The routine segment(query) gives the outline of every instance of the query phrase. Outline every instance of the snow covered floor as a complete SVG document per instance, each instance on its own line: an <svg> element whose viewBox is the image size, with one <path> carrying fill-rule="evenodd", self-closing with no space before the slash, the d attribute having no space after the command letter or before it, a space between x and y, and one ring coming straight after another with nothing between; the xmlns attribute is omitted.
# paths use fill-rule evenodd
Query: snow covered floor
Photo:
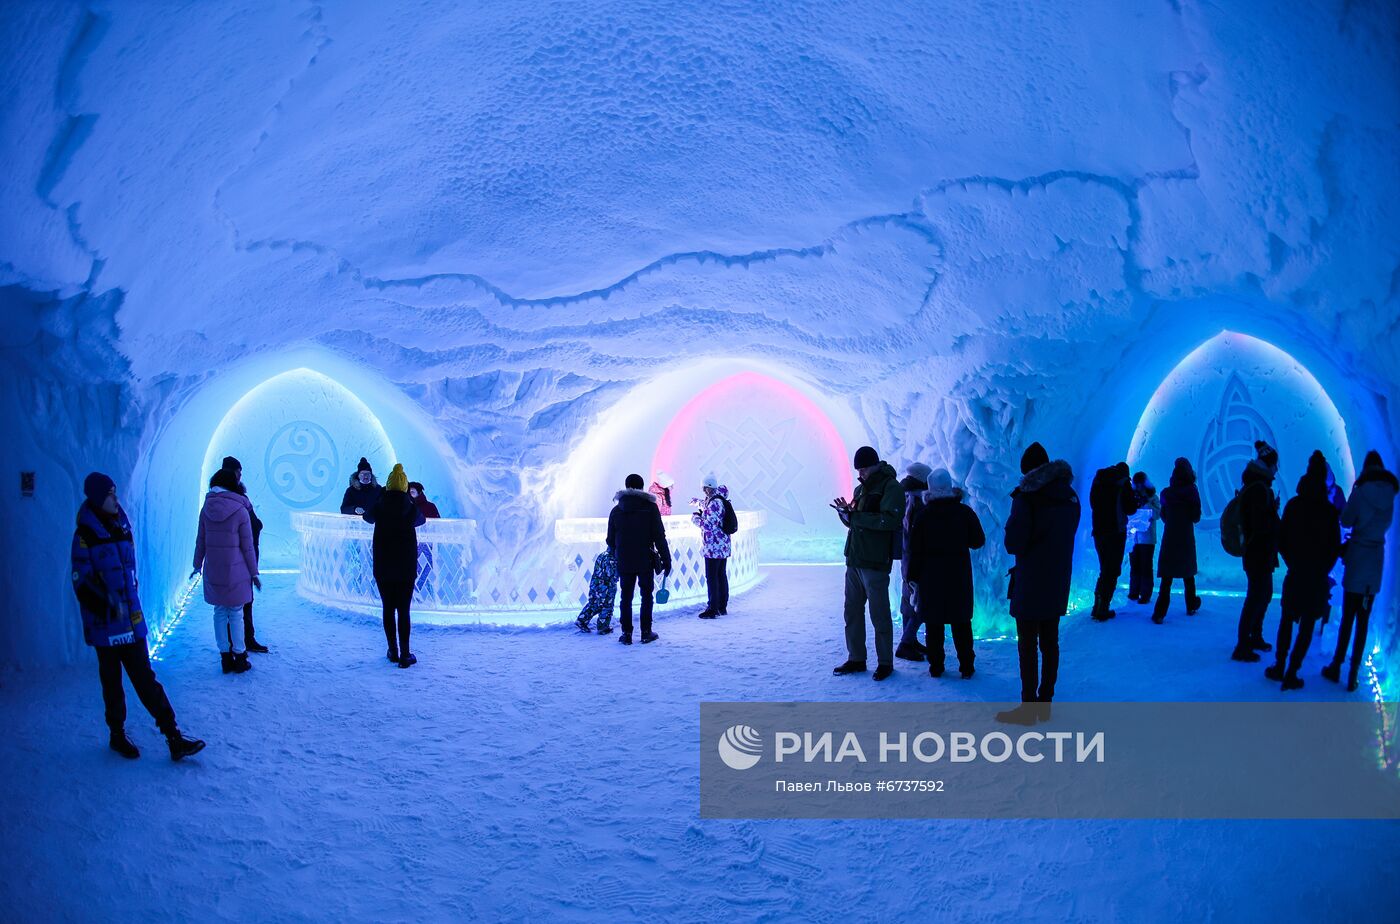
<svg viewBox="0 0 1400 924"><path fill-rule="evenodd" d="M306 605L293 594L294 575L271 576L259 603L259 633L273 648L247 676L221 676L207 608L198 605L174 631L158 670L186 731L210 741L205 753L174 765L134 696L128 693L131 735L146 753L129 763L106 750L95 664L67 671L5 675L0 693L0 779L8 792L0 804L0 917L17 920L523 920L844 921L903 913L906 919L1220 921L1363 920L1400 899L1392 865L1400 845L1400 824L1374 822L735 822L698 819L697 703L702 700L1009 699L1016 693L1014 642L981 642L977 678L933 680L912 664L884 684L829 675L842 656L838 567L771 568L762 587L735 600L732 615L712 622L678 617L658 621L661 642L646 647L562 630L511 633L425 628L414 633L420 664L405 672L386 663L379 625ZM1280 695L1255 666L1227 661L1239 600L1213 597L1194 620L1178 610L1159 628L1136 606L1104 626L1076 616L1064 631L1061 699L1267 699ZM1317 676L1322 656L1315 644L1302 697L1345 696Z"/></svg>

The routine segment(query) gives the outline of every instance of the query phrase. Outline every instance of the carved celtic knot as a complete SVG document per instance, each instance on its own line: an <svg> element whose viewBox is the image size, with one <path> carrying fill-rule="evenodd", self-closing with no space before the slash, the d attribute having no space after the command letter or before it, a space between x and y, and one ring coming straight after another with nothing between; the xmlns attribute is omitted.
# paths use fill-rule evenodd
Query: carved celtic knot
<svg viewBox="0 0 1400 924"><path fill-rule="evenodd" d="M750 416L733 428L714 421L707 421L706 430L715 448L701 464L701 472L714 472L728 483L732 494L744 507L754 503L771 512L799 524L806 522L800 506L790 487L806 468L789 449L789 442L797 423L795 418L786 419L767 428Z"/></svg>
<svg viewBox="0 0 1400 924"><path fill-rule="evenodd" d="M1256 408L1248 390L1236 372L1232 373L1226 384L1217 413L1207 425L1199 453L1197 468L1202 505L1202 527L1216 528L1221 513L1235 494L1243 468L1255 455L1254 441L1263 439L1272 446L1277 446L1273 431L1261 412Z"/></svg>
<svg viewBox="0 0 1400 924"><path fill-rule="evenodd" d="M315 422L298 420L283 425L269 441L264 458L266 475L270 489L275 496L288 506L297 509L307 509L325 501L334 489L339 465L338 451L329 433Z"/></svg>

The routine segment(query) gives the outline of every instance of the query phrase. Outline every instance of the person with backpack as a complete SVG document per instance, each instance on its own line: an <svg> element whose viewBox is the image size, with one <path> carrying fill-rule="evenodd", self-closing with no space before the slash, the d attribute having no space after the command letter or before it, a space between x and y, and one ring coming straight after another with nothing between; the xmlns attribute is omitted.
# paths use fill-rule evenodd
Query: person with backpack
<svg viewBox="0 0 1400 924"><path fill-rule="evenodd" d="M895 650L895 658L921 663L925 660L926 648L918 643L918 630L923 623L917 607L914 603L909 573L909 557L907 553L913 523L925 505L925 492L929 490L928 480L933 470L923 463L915 462L906 466L905 477L899 482L905 493L905 508L901 533L902 545L904 552L901 557L901 575L902 581L900 611L902 625L901 638Z"/></svg>
<svg viewBox="0 0 1400 924"><path fill-rule="evenodd" d="M1099 575L1096 585L1092 616L1095 621L1106 621L1117 614L1110 606L1121 573L1126 544L1128 514L1137 509L1127 463L1120 462L1098 471L1092 481L1090 491L1092 534L1099 563Z"/></svg>
<svg viewBox="0 0 1400 924"><path fill-rule="evenodd" d="M1350 532L1344 547L1343 608L1335 652L1331 661L1322 671L1323 676L1334 682L1340 682L1340 672L1354 628L1355 639L1351 652L1347 690L1357 690L1359 668L1366 652L1369 618L1374 600L1381 587L1385 560L1385 536L1392 523L1396 498L1400 485L1395 475L1386 470L1379 454L1372 449L1365 457L1362 470L1344 507L1340 521Z"/></svg>
<svg viewBox="0 0 1400 924"><path fill-rule="evenodd" d="M1309 648L1314 626L1328 608L1330 591L1329 575L1341 552L1340 520L1328 490L1325 459L1320 451L1315 451L1310 458L1306 472L1297 485L1297 493L1285 506L1280 526L1278 548L1287 569L1283 583L1280 622L1275 650L1275 663L1265 670L1266 677L1280 683L1284 691L1300 689L1305 685L1298 672ZM1299 629L1295 645L1292 636L1295 623Z"/></svg>
<svg viewBox="0 0 1400 924"><path fill-rule="evenodd" d="M574 623L581 632L591 632L590 622L596 617L596 628L599 635L611 634L611 619L616 597L618 578L615 560L611 549L605 546L595 557L590 578L587 601Z"/></svg>
<svg viewBox="0 0 1400 924"><path fill-rule="evenodd" d="M205 741L185 737L177 725L173 707L152 669L147 644L147 626L139 598L134 538L129 519L119 503L114 481L104 473L92 472L84 479L84 503L79 507L71 548L72 583L82 619L85 643L94 649L97 659L110 749L127 759L139 759L140 751L125 733L126 705L122 679L123 669L139 699L166 738L172 760L179 761L204 749Z"/></svg>
<svg viewBox="0 0 1400 924"><path fill-rule="evenodd" d="M1280 524L1277 499L1271 486L1277 470L1278 454L1272 447L1262 440L1255 442L1256 458L1247 463L1241 477L1242 488L1222 513L1221 534L1226 551L1241 558L1247 581L1247 589L1240 616L1236 646L1231 656L1236 661L1259 662L1261 652L1273 651L1273 646L1263 640L1263 626L1268 606L1273 594L1273 574L1278 566L1278 539Z"/></svg>
<svg viewBox="0 0 1400 924"><path fill-rule="evenodd" d="M844 551L846 566L843 612L848 659L832 670L835 675L863 674L867 669L865 610L868 603L878 661L873 680L881 682L894 673L893 628L890 604L889 581L905 510L904 492L891 465L881 460L874 447L862 446L856 451L853 462L859 481L853 499L837 498L831 504L848 530Z"/></svg>
<svg viewBox="0 0 1400 924"><path fill-rule="evenodd" d="M427 518L408 492L409 483L402 465L396 463L372 506L361 514L364 521L374 525L372 544L373 574L381 598L383 627L387 643L387 659L405 670L418 662L410 648L411 624L410 610L417 576L418 547L416 528L425 524Z"/></svg>
<svg viewBox="0 0 1400 924"><path fill-rule="evenodd" d="M253 612L253 600L243 606L243 619L246 650L251 653L267 653L271 650L256 638L254 629ZM242 464L235 456L225 456L220 467L232 471L237 482L237 492L247 499L247 490L242 480ZM250 499L249 506L254 553L255 559L260 559L260 536L264 524L258 517Z"/></svg>
<svg viewBox="0 0 1400 924"><path fill-rule="evenodd" d="M947 470L939 468L927 476L928 487L905 546L903 564L906 569L906 587L910 588L915 608L926 629L929 675L935 678L943 676L945 661L945 624L951 631L962 677L967 680L973 676L975 658L971 623L974 609L973 578L970 552L985 545L985 534L976 512L963 501L963 492L955 487Z"/></svg>
<svg viewBox="0 0 1400 924"><path fill-rule="evenodd" d="M204 600L214 607L214 627L223 673L244 673L251 669L247 651L243 616L244 606L253 599L254 589L261 589L257 558L252 538L251 503L237 491L238 482L234 472L222 468L211 477L209 490L200 513L193 562L193 573L203 573Z"/></svg>
<svg viewBox="0 0 1400 924"><path fill-rule="evenodd" d="M1004 548L1016 560L1011 572L1008 592L1010 613L1016 624L1022 705L996 714L997 721L1028 726L1049 719L1058 673L1060 619L1068 612L1075 537L1081 517L1080 500L1072 485L1073 471L1064 460L1051 461L1041 443L1033 442L1026 450L1020 462L1022 477L1012 496L1011 510L1004 527Z"/></svg>
<svg viewBox="0 0 1400 924"><path fill-rule="evenodd" d="M707 593L707 607L697 615L703 619L711 619L727 614L729 591L727 572L727 563L732 553L731 536L738 531L737 515L729 499L727 486L719 484L715 475L711 474L705 478L702 486L704 497L699 503L699 509L692 513L692 519L701 529Z"/></svg>
<svg viewBox="0 0 1400 924"><path fill-rule="evenodd" d="M1144 605L1151 602L1154 586L1153 563L1156 547L1158 523L1161 509L1155 487L1147 477L1145 472L1134 473L1133 481L1136 509L1128 519L1127 525L1130 548L1129 554L1130 576L1128 599Z"/></svg>
<svg viewBox="0 0 1400 924"><path fill-rule="evenodd" d="M1164 621L1169 605L1172 582L1179 577L1184 582L1187 615L1195 615L1202 604L1197 595L1195 577L1197 570L1195 526L1201 520L1202 508L1195 474L1187 458L1177 458L1168 485L1161 493L1160 514L1163 525L1157 569L1161 582L1152 618L1158 625Z"/></svg>
<svg viewBox="0 0 1400 924"><path fill-rule="evenodd" d="M620 620L621 624L620 644L633 644L632 602L634 593L640 588L641 643L646 644L656 641L660 636L652 630L654 578L656 574L670 575L672 568L671 556L664 525L654 495L645 490L643 478L636 473L627 475L624 489L615 495L615 504L609 516L606 542L615 559L621 590Z"/></svg>

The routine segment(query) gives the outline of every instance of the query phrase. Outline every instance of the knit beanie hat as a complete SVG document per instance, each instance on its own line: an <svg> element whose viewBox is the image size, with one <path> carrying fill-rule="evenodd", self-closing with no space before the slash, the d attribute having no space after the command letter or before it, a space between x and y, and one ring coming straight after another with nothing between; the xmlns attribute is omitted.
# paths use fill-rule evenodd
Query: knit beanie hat
<svg viewBox="0 0 1400 924"><path fill-rule="evenodd" d="M853 468L860 469L875 466L880 462L879 454L873 447L867 446L862 446L855 452L853 463Z"/></svg>
<svg viewBox="0 0 1400 924"><path fill-rule="evenodd" d="M1381 457L1376 450L1369 450L1364 458L1363 469L1383 469L1384 465Z"/></svg>
<svg viewBox="0 0 1400 924"><path fill-rule="evenodd" d="M225 468L221 468L212 475L209 485L210 489L219 488L226 491L236 492L238 485L238 480L231 469Z"/></svg>
<svg viewBox="0 0 1400 924"><path fill-rule="evenodd" d="M1025 474L1049 462L1048 451L1038 442L1032 442L1027 448L1022 456L1020 464L1021 472Z"/></svg>
<svg viewBox="0 0 1400 924"><path fill-rule="evenodd" d="M945 492L950 491L953 487L953 481L949 472L944 467L931 471L927 480L927 484L930 491L936 491Z"/></svg>
<svg viewBox="0 0 1400 924"><path fill-rule="evenodd" d="M712 473L704 477L702 484L705 488L718 489L718 481L716 476Z"/></svg>
<svg viewBox="0 0 1400 924"><path fill-rule="evenodd" d="M905 474L923 483L928 484L930 475L933 471L930 466L919 462L914 462L905 467Z"/></svg>
<svg viewBox="0 0 1400 924"><path fill-rule="evenodd" d="M626 488L632 490L642 490L644 487L644 481L640 475L634 473L627 476L624 483Z"/></svg>
<svg viewBox="0 0 1400 924"><path fill-rule="evenodd" d="M1277 466L1278 460L1278 452L1266 442L1262 440L1258 440L1254 444L1258 460L1264 465L1272 468Z"/></svg>
<svg viewBox="0 0 1400 924"><path fill-rule="evenodd" d="M357 472L364 471L373 471L372 467L365 457L361 457L357 467Z"/></svg>
<svg viewBox="0 0 1400 924"><path fill-rule="evenodd" d="M97 472L93 472L86 476L83 489L86 500L95 508L100 507L115 485L114 481L107 475Z"/></svg>
<svg viewBox="0 0 1400 924"><path fill-rule="evenodd" d="M408 479L401 463L396 463L386 481L386 489L391 491L406 492L408 485Z"/></svg>
<svg viewBox="0 0 1400 924"><path fill-rule="evenodd" d="M230 455L224 457L221 466L223 469L227 469L231 471L242 471L243 466L237 458Z"/></svg>

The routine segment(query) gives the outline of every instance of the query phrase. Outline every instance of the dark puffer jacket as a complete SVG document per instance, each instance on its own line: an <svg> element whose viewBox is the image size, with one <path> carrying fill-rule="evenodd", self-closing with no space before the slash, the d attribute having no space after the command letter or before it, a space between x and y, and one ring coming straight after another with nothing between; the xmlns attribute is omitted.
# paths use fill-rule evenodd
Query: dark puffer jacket
<svg viewBox="0 0 1400 924"><path fill-rule="evenodd" d="M1278 538L1278 548L1288 569L1283 584L1283 606L1292 616L1319 615L1327 609L1330 589L1329 575L1341 552L1340 526L1338 514L1324 479L1306 474L1298 483L1297 493L1285 507Z"/></svg>
<svg viewBox="0 0 1400 924"><path fill-rule="evenodd" d="M1278 568L1278 548L1280 521L1278 511L1278 501L1271 487L1273 476L1272 472L1256 460L1250 460L1242 474L1242 487L1239 497L1241 523L1245 544L1243 566L1245 571L1272 571Z"/></svg>
<svg viewBox="0 0 1400 924"><path fill-rule="evenodd" d="M1031 470L1012 493L1012 508L1005 525L1004 547L1017 560L1011 572L1010 615L1018 619L1057 619L1068 611L1075 536L1081 517L1080 500L1072 485L1073 472L1066 460L1055 460Z"/></svg>
<svg viewBox="0 0 1400 924"><path fill-rule="evenodd" d="M985 534L977 514L961 500L962 492L953 488L950 493L930 492L914 520L905 552L908 581L918 585L918 616L928 625L940 625L971 620L974 606L973 583L970 550L982 548L985 543Z"/></svg>
<svg viewBox="0 0 1400 924"><path fill-rule="evenodd" d="M844 519L849 530L844 550L847 566L890 573L897 543L902 544L902 532L905 509L905 496L894 469L888 462L880 462L873 473L856 487L853 500L853 509Z"/></svg>
<svg viewBox="0 0 1400 924"><path fill-rule="evenodd" d="M72 580L83 620L85 641L89 646L104 647L130 643L146 637L147 631L138 594L138 582L133 536L128 518L120 507L114 518L99 513L85 502L79 510L72 545Z"/></svg>
<svg viewBox="0 0 1400 924"><path fill-rule="evenodd" d="M643 574L654 570L654 555L660 559L662 570L668 573L671 569L671 557L664 526L655 496L645 490L625 489L615 495L615 504L609 515L607 537L607 546L614 552L617 574Z"/></svg>
<svg viewBox="0 0 1400 924"><path fill-rule="evenodd" d="M1090 489L1092 535L1102 538L1125 535L1128 516L1139 508L1137 500L1126 465L1114 465L1099 470L1093 478Z"/></svg>
<svg viewBox="0 0 1400 924"><path fill-rule="evenodd" d="M376 581L414 582L417 576L418 546L415 529L426 522L422 512L407 492L383 490L379 495L378 501L362 515L365 521L374 524L373 543L373 571Z"/></svg>

